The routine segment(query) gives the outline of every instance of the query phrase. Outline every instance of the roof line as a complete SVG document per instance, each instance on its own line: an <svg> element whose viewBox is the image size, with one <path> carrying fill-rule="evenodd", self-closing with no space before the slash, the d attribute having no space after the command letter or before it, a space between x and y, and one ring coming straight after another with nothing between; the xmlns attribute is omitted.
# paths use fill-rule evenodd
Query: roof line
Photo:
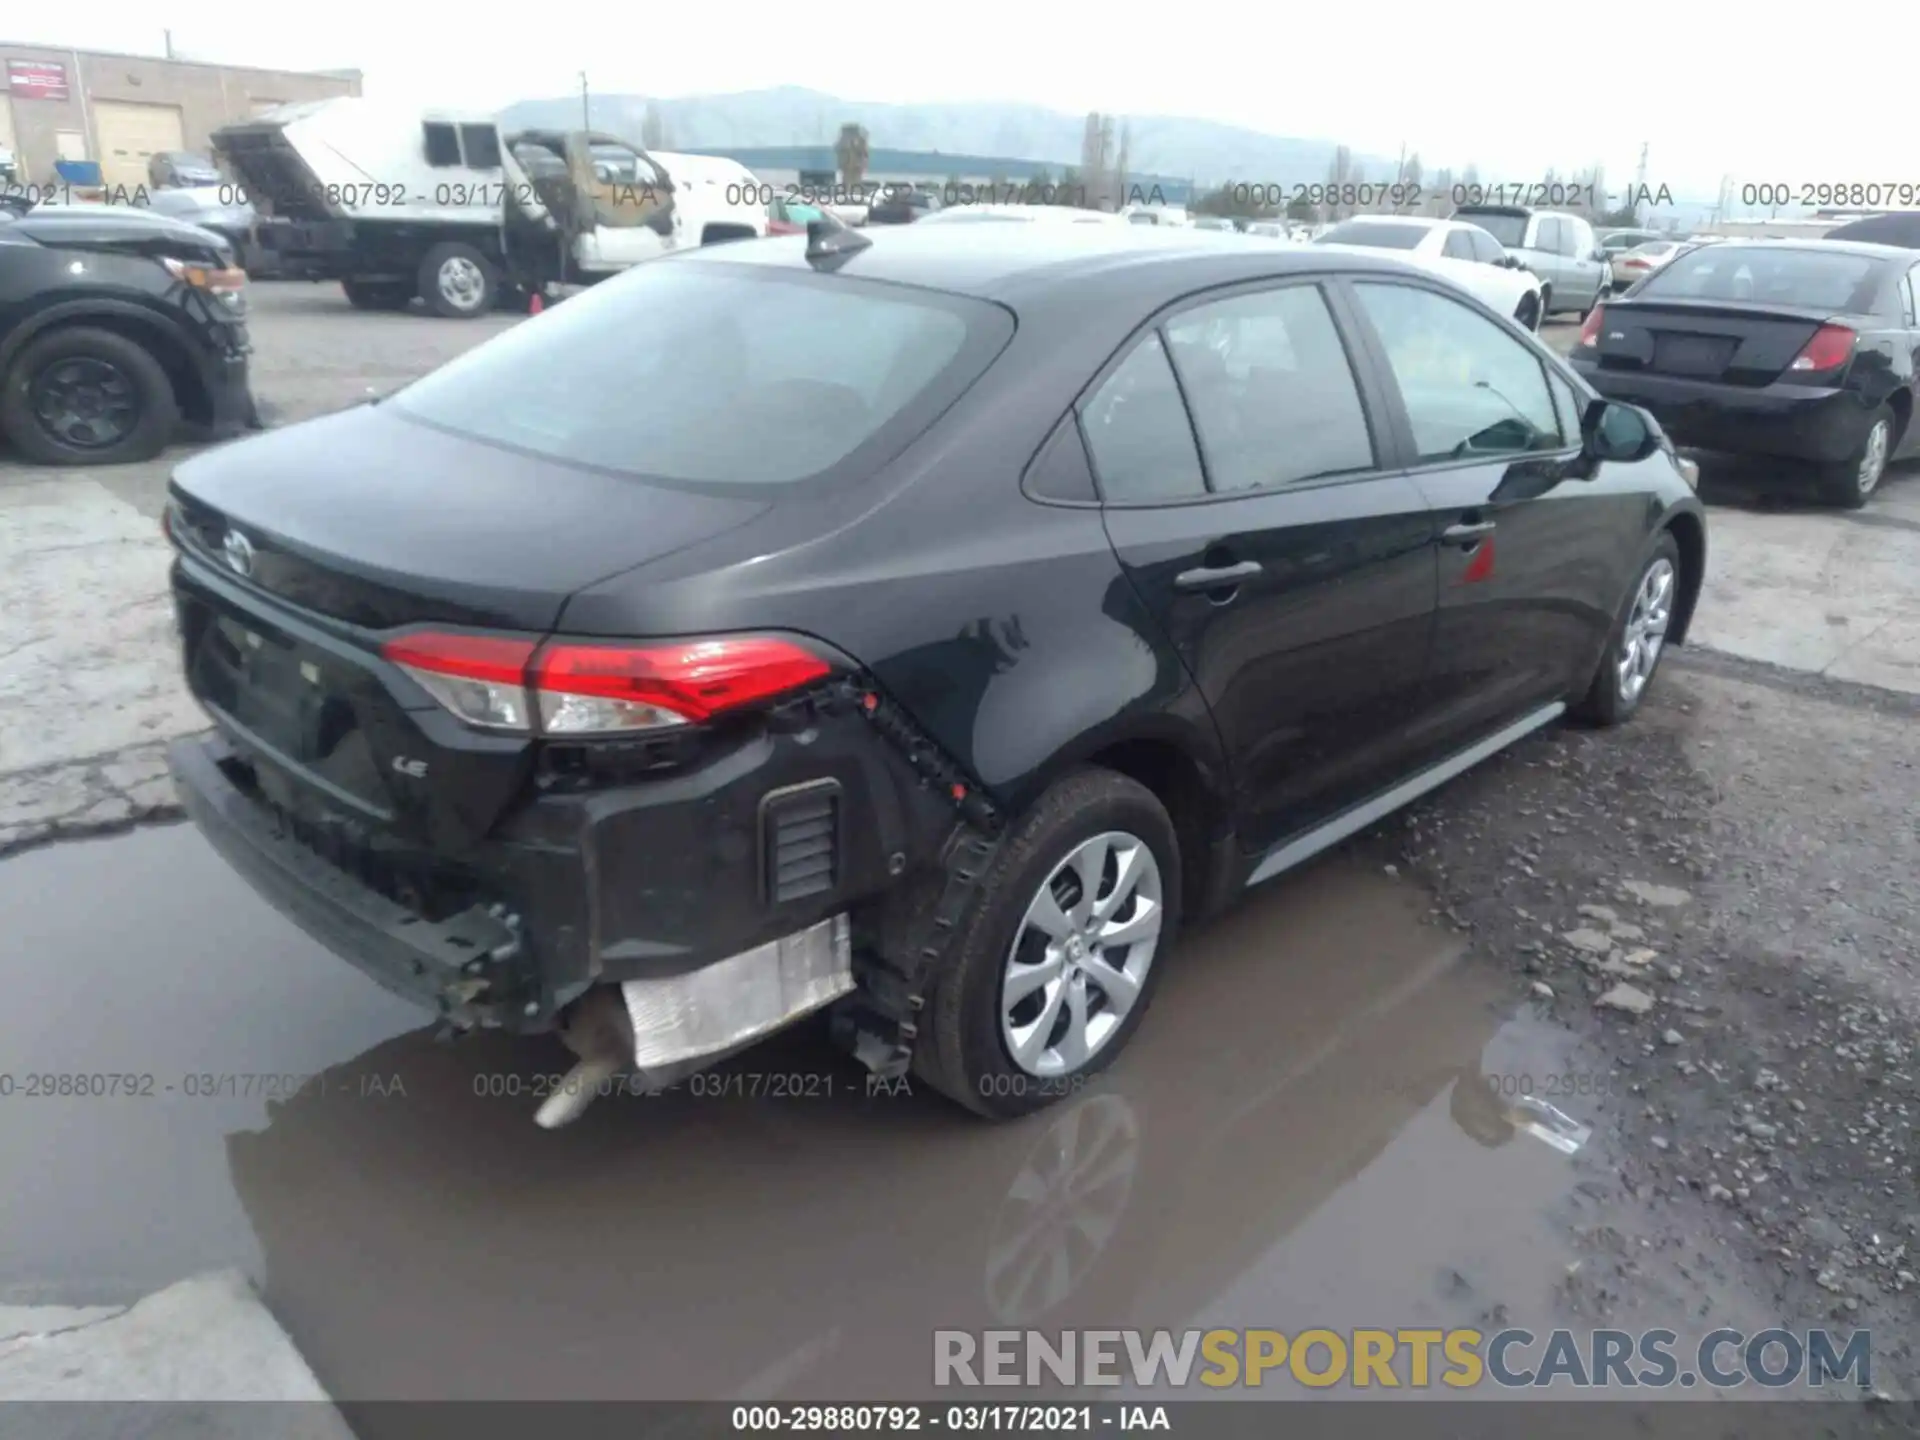
<svg viewBox="0 0 1920 1440"><path fill-rule="evenodd" d="M304 70L230 63L130 52L124 52L60 45L0 40L0 59L30 59L35 57L5 54L10 51L47 51L63 57L80 56L151 61L173 65L188 65L220 70L241 70L264 74L360 81L364 79L364 73L357 68L330 70Z"/></svg>

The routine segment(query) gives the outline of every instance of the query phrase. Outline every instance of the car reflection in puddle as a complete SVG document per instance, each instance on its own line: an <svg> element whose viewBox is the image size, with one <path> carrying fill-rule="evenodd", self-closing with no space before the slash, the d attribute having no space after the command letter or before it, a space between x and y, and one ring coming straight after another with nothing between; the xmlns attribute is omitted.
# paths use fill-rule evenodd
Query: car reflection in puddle
<svg viewBox="0 0 1920 1440"><path fill-rule="evenodd" d="M922 1088L885 1094L810 1027L779 1038L679 1094L601 1101L571 1130L541 1133L528 1120L545 1049L483 1036L444 1047L412 1034L379 1045L270 1109L266 1129L228 1137L234 1182L263 1246L268 1299L331 1391L340 1397L874 1399L930 1393L935 1328L1470 1323L1486 1303L1471 1281L1452 1294L1434 1276L1475 1274L1536 1290L1565 1270L1549 1209L1574 1183L1566 1155L1515 1130L1517 1078L1563 1067L1560 1033L1523 1020L1463 958L1459 938L1421 923L1421 896L1336 856L1278 884L1187 942L1125 1062L1082 1094L1011 1126L982 1125Z"/></svg>

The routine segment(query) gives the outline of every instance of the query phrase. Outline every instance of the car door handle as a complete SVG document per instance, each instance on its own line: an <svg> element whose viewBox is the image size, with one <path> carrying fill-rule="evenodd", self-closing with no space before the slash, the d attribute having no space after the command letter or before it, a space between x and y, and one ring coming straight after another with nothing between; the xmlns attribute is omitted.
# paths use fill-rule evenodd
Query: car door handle
<svg viewBox="0 0 1920 1440"><path fill-rule="evenodd" d="M1264 571L1260 562L1250 560L1223 566L1197 568L1179 573L1174 580L1175 589L1184 592L1196 592L1218 590L1234 587Z"/></svg>
<svg viewBox="0 0 1920 1440"><path fill-rule="evenodd" d="M1494 531L1497 525L1492 520L1472 523L1457 523L1446 528L1439 534L1441 543L1454 546L1470 547Z"/></svg>

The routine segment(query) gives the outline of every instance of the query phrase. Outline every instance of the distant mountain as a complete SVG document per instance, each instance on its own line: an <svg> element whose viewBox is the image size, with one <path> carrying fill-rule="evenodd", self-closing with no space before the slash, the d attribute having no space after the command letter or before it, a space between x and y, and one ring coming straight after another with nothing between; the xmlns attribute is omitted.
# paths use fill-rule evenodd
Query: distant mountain
<svg viewBox="0 0 1920 1440"><path fill-rule="evenodd" d="M890 104L850 100L799 86L656 101L671 149L705 149L832 144L842 124L853 120L866 126L872 146L1040 161L1059 166L1078 165L1085 118L1035 105L986 102L939 104ZM1205 184L1237 181L1291 185L1324 181L1339 140L1274 136L1212 121L1164 116L1129 116L1129 166L1134 172L1189 177ZM593 127L640 142L648 96L608 93L590 97ZM582 105L576 96L518 101L499 113L503 125L568 128L579 123ZM1355 156L1355 164L1367 178L1392 178L1398 161L1376 156Z"/></svg>

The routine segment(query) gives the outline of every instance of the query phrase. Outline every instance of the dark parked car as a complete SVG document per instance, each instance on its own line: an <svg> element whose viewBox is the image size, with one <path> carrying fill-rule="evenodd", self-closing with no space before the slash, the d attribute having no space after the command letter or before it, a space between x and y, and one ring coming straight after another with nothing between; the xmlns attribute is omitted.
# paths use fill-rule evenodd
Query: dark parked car
<svg viewBox="0 0 1920 1440"><path fill-rule="evenodd" d="M1920 250L1920 211L1903 211L1869 216L1847 223L1827 232L1822 238L1826 240L1866 242Z"/></svg>
<svg viewBox="0 0 1920 1440"><path fill-rule="evenodd" d="M226 241L207 231L136 207L72 205L38 208L19 215L0 209L0 431L26 459L49 464L104 464L148 459L166 447L184 419L218 438L257 423L248 378L250 347L246 322L246 278Z"/></svg>
<svg viewBox="0 0 1920 1440"><path fill-rule="evenodd" d="M703 1065L831 1002L839 1038L880 1074L917 1073L976 1112L1011 1116L1068 1094L1111 1060L1139 1021L1180 928L1568 712L1612 724L1635 712L1665 646L1683 639L1704 572L1705 524L1685 466L1642 411L1604 402L1534 339L1437 278L1391 260L1131 226L926 226L871 239L849 230L674 256L636 269L483 345L385 400L193 458L173 478L168 519L186 677L217 729L171 751L183 803L216 846L266 897L346 958L460 1026L562 1027L598 1085L622 1064L648 1085Z"/></svg>
<svg viewBox="0 0 1920 1440"><path fill-rule="evenodd" d="M940 197L932 192L905 186L884 187L875 194L867 216L867 224L904 224L912 222L943 209Z"/></svg>
<svg viewBox="0 0 1920 1440"><path fill-rule="evenodd" d="M1920 257L1894 247L1823 240L1717 242L1690 247L1589 317L1571 357L1575 366L1600 393L1650 410L1679 444L1710 451L1811 462L1823 497L1836 504L1857 509L1876 491L1889 461L1920 450L1920 430L1913 426L1920 325L1916 312Z"/></svg>

